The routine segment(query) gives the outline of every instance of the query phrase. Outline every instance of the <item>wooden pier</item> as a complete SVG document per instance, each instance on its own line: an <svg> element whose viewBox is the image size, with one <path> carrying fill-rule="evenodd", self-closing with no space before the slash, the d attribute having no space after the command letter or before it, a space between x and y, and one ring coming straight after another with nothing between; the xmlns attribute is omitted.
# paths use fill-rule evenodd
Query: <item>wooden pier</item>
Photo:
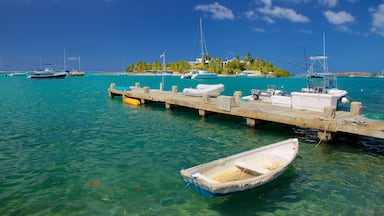
<svg viewBox="0 0 384 216"><path fill-rule="evenodd" d="M374 120L366 118L361 115L362 111L362 104L359 102L352 102L350 112L341 111L337 111L332 107L325 107L324 112L319 112L295 109L273 105L270 103L260 101L240 102L242 92L234 92L234 96L226 96L210 97L206 95L200 97L186 96L179 92L177 86L172 86L172 91L167 91L153 90L148 87L140 87L139 82L129 91L119 90L115 88L115 84L112 82L108 89L108 93L111 97L118 96L140 99L141 103L156 102L161 102L165 104L165 108L170 109L177 106L186 107L198 110L199 116L205 116L209 113L217 113L241 117L245 118L248 125L255 126L258 122L263 121L273 122L309 128L318 129L318 135L320 140L325 141L331 140L334 134L340 132L364 136L374 137L384 139L384 121Z"/></svg>

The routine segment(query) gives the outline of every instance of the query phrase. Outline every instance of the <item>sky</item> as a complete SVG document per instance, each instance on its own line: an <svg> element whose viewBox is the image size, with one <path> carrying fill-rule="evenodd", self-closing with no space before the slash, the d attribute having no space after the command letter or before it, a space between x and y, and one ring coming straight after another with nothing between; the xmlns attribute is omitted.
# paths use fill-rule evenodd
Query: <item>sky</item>
<svg viewBox="0 0 384 216"><path fill-rule="evenodd" d="M249 51L253 58L259 57L281 68L288 70L293 74L303 73L309 56L323 55L324 50L329 59L329 70L333 72L362 72L379 73L384 67L384 0L378 0L204 0L0 0L0 70L35 70L46 64L52 64L59 68L63 68L64 50L67 57L80 57L81 69L85 71L124 71L131 64L141 61L152 63L156 60L161 61L160 56L164 52L167 63L182 60L191 61L201 56L200 41L200 18L202 19L204 36L209 55L227 60L237 56L244 58ZM77 61L67 61L69 67L78 67Z"/></svg>

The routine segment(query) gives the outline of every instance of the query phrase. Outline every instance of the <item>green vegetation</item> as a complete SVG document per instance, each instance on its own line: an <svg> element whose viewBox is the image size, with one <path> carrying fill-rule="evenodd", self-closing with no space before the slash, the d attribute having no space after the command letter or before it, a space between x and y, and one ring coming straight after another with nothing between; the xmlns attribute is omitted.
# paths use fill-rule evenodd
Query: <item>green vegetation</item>
<svg viewBox="0 0 384 216"><path fill-rule="evenodd" d="M166 64L166 69L176 72L183 73L187 72L191 69L200 69L220 74L229 75L235 75L240 73L245 70L249 70L260 71L264 76L281 77L289 77L290 75L289 71L281 68L276 67L271 63L264 60L258 57L256 59L252 58L251 53L248 52L244 60L241 60L239 56L238 56L231 60L225 61L220 58L214 58L208 55L204 56L204 62L208 62L210 63L191 64L188 62L183 60L175 62L170 62ZM159 61L155 60L151 65L143 61L139 61L138 63L129 65L126 71L140 73L148 71L162 71L162 66Z"/></svg>

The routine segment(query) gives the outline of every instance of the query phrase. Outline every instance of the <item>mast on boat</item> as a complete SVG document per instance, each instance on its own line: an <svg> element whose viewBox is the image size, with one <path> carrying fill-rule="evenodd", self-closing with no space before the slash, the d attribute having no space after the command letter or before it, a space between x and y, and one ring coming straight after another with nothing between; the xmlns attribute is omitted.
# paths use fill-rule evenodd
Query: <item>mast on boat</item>
<svg viewBox="0 0 384 216"><path fill-rule="evenodd" d="M66 50L64 47L64 72L66 72Z"/></svg>
<svg viewBox="0 0 384 216"><path fill-rule="evenodd" d="M208 52L205 40L204 34L203 31L202 20L200 17L200 37L201 49L201 53L202 63L205 64L205 56L208 55Z"/></svg>
<svg viewBox="0 0 384 216"><path fill-rule="evenodd" d="M165 52L163 52L161 56L160 54L160 58L162 58L162 73L161 71L162 77L162 82L160 84L160 91L163 91L164 85L164 74L166 70L165 59Z"/></svg>

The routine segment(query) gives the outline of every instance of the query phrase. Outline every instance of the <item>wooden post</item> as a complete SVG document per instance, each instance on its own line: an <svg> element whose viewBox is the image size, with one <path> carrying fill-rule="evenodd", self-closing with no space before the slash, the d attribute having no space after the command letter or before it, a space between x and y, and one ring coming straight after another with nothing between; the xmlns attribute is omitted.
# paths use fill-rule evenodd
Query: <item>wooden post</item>
<svg viewBox="0 0 384 216"><path fill-rule="evenodd" d="M173 87L172 85L172 93L178 93L178 88L175 84Z"/></svg>
<svg viewBox="0 0 384 216"><path fill-rule="evenodd" d="M145 104L146 100L145 102L145 99L141 98L141 100L140 98L141 104Z"/></svg>
<svg viewBox="0 0 384 216"><path fill-rule="evenodd" d="M238 103L240 102L242 95L242 91L235 91L234 94L235 102Z"/></svg>
<svg viewBox="0 0 384 216"><path fill-rule="evenodd" d="M111 90L115 88L116 84L115 86L115 83L111 83L109 88L108 89L108 94L110 97L114 97L114 94L111 93Z"/></svg>
<svg viewBox="0 0 384 216"><path fill-rule="evenodd" d="M204 110L200 110L198 111L200 116L203 117L207 116L206 115L206 111Z"/></svg>
<svg viewBox="0 0 384 216"><path fill-rule="evenodd" d="M167 109L171 109L171 104L167 103L165 103L165 108Z"/></svg>
<svg viewBox="0 0 384 216"><path fill-rule="evenodd" d="M334 118L335 120L336 114L336 108L331 106L326 106L328 107L324 107L324 116L327 121L333 121ZM319 130L318 133L318 138L322 141L323 141L327 142L332 140L334 134L331 132L327 131L327 128L323 129L325 130ZM330 123L326 123L327 125Z"/></svg>
<svg viewBox="0 0 384 216"><path fill-rule="evenodd" d="M149 87L144 87L144 92L145 94L149 94L150 90Z"/></svg>
<svg viewBox="0 0 384 216"><path fill-rule="evenodd" d="M203 94L202 97L203 103L209 103L210 101L210 96L207 94Z"/></svg>
<svg viewBox="0 0 384 216"><path fill-rule="evenodd" d="M248 126L255 127L259 122L259 120L254 119L250 118L246 118L246 123Z"/></svg>
<svg viewBox="0 0 384 216"><path fill-rule="evenodd" d="M333 133L324 131L318 131L318 137L321 141L326 142L331 141L333 137Z"/></svg>
<svg viewBox="0 0 384 216"><path fill-rule="evenodd" d="M324 115L326 119L335 119L336 115L336 108L331 106L326 106L328 107L324 107Z"/></svg>
<svg viewBox="0 0 384 216"><path fill-rule="evenodd" d="M352 114L357 115L361 115L362 113L362 103L360 102L352 102L351 104L350 111Z"/></svg>

